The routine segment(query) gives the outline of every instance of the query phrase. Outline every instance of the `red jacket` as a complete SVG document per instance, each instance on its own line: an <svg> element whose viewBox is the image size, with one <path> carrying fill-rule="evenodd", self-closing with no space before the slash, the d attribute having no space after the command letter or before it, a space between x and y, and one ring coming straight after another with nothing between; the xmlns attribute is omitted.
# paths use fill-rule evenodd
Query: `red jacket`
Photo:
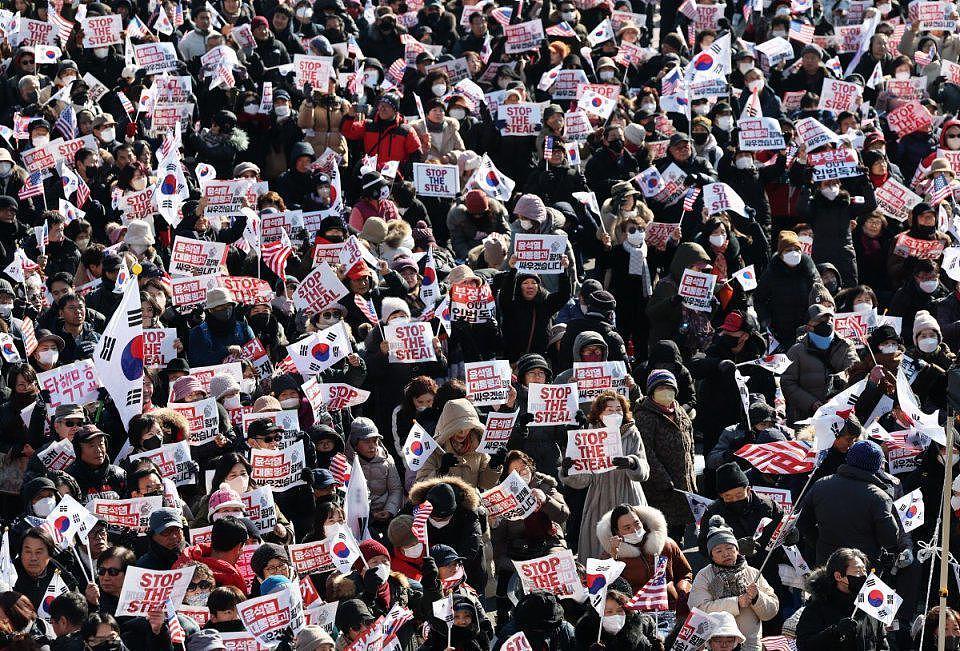
<svg viewBox="0 0 960 651"><path fill-rule="evenodd" d="M413 128L403 122L403 117L398 115L394 122L384 125L380 121L361 119L350 116L344 118L340 128L341 133L349 140L362 140L364 155L371 156L376 155L378 168L391 161L408 162L413 155L421 153L421 142Z"/></svg>
<svg viewBox="0 0 960 651"><path fill-rule="evenodd" d="M186 547L173 566L173 569L181 568L194 562L200 562L207 566L213 573L217 586L230 585L237 587L246 596L248 592L246 582L236 566L223 560L210 557L211 549L210 544L202 543Z"/></svg>
<svg viewBox="0 0 960 651"><path fill-rule="evenodd" d="M411 579L417 581L421 581L422 575L421 571L422 563L422 558L412 559L404 555L401 550L395 549L391 555L391 569L395 572L402 574Z"/></svg>

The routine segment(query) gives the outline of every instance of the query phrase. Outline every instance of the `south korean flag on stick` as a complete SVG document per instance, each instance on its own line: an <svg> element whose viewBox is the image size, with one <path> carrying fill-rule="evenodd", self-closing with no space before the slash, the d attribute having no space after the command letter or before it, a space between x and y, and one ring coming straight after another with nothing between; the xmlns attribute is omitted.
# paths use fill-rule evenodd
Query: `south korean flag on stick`
<svg viewBox="0 0 960 651"><path fill-rule="evenodd" d="M126 428L133 415L142 413L143 389L143 331L139 284L131 281L125 289L120 305L111 318L100 341L96 345L93 356L95 367L103 385L113 400Z"/></svg>

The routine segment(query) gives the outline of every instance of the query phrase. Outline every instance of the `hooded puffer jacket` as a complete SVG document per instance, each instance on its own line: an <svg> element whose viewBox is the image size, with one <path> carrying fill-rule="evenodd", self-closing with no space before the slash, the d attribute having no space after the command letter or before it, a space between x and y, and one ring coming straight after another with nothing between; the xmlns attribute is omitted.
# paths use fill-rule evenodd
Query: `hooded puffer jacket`
<svg viewBox="0 0 960 651"><path fill-rule="evenodd" d="M417 473L417 482L445 475L459 478L482 491L493 487L499 480L499 470L489 467L490 455L476 451L483 431L483 425L475 408L466 398L449 401L442 411L435 430L435 439L442 449L431 455ZM455 434L467 429L471 430L465 453L455 452L451 439ZM445 456L448 464L453 461L453 465L447 465L444 461ZM455 459L446 456L452 454Z"/></svg>

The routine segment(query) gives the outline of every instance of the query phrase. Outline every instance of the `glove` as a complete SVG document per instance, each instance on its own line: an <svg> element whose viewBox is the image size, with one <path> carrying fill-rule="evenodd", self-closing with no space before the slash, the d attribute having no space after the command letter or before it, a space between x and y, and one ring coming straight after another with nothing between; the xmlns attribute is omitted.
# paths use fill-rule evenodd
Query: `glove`
<svg viewBox="0 0 960 651"><path fill-rule="evenodd" d="M450 469L457 465L459 461L457 455L450 453L446 453L442 455L439 471L439 474L443 475L448 473Z"/></svg>
<svg viewBox="0 0 960 651"><path fill-rule="evenodd" d="M565 473L573 466L574 460L568 457L564 457L562 461L561 467Z"/></svg>
<svg viewBox="0 0 960 651"><path fill-rule="evenodd" d="M904 568L910 566L914 561L914 556L913 552L911 548L905 548L900 554L897 559L896 564L896 568Z"/></svg>
<svg viewBox="0 0 960 651"><path fill-rule="evenodd" d="M534 415L531 413L526 413L521 415L517 418L516 425L522 428L530 424L534 419Z"/></svg>
<svg viewBox="0 0 960 651"><path fill-rule="evenodd" d="M736 368L735 363L731 360L725 359L720 361L718 365L718 369L721 373L728 374L732 373Z"/></svg>
<svg viewBox="0 0 960 651"><path fill-rule="evenodd" d="M489 467L496 469L502 468L507 452L506 448L501 448L495 452L490 455L489 463Z"/></svg>
<svg viewBox="0 0 960 651"><path fill-rule="evenodd" d="M371 569L366 571L363 575L364 592L368 594L375 595L383 582L379 575Z"/></svg>
<svg viewBox="0 0 960 651"><path fill-rule="evenodd" d="M585 429L590 425L586 417L586 416L582 410L578 410L575 416L578 425L581 429Z"/></svg>
<svg viewBox="0 0 960 651"><path fill-rule="evenodd" d="M625 456L612 457L611 461L614 466L618 468L627 469L635 469L636 464L635 460Z"/></svg>
<svg viewBox="0 0 960 651"><path fill-rule="evenodd" d="M49 404L51 400L51 392L47 389L41 389L38 394L40 400L44 403Z"/></svg>
<svg viewBox="0 0 960 651"><path fill-rule="evenodd" d="M756 551L756 541L754 541L752 537L747 536L736 540L740 554L746 557L752 556Z"/></svg>
<svg viewBox="0 0 960 651"><path fill-rule="evenodd" d="M857 621L850 617L842 619L833 626L834 630L840 639L846 638L855 634L858 628L858 624Z"/></svg>
<svg viewBox="0 0 960 651"><path fill-rule="evenodd" d="M885 549L881 549L876 562L877 569L882 572L888 572L894 568L898 557Z"/></svg>

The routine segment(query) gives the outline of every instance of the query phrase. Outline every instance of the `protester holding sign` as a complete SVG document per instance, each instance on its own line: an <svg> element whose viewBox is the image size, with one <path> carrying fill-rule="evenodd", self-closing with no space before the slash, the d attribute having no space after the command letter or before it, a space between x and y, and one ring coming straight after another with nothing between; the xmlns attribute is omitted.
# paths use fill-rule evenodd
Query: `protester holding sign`
<svg viewBox="0 0 960 651"><path fill-rule="evenodd" d="M503 328L519 335L506 341L506 356L512 363L527 353L544 350L546 345L549 317L565 305L570 298L573 290L573 279L570 273L563 273L557 291L549 292L542 285L541 277L534 273L519 272L516 268L516 255L507 260L510 268L504 279L504 287L509 288L502 293L499 306L503 321ZM569 270L569 261L564 254L562 260L563 270Z"/></svg>

